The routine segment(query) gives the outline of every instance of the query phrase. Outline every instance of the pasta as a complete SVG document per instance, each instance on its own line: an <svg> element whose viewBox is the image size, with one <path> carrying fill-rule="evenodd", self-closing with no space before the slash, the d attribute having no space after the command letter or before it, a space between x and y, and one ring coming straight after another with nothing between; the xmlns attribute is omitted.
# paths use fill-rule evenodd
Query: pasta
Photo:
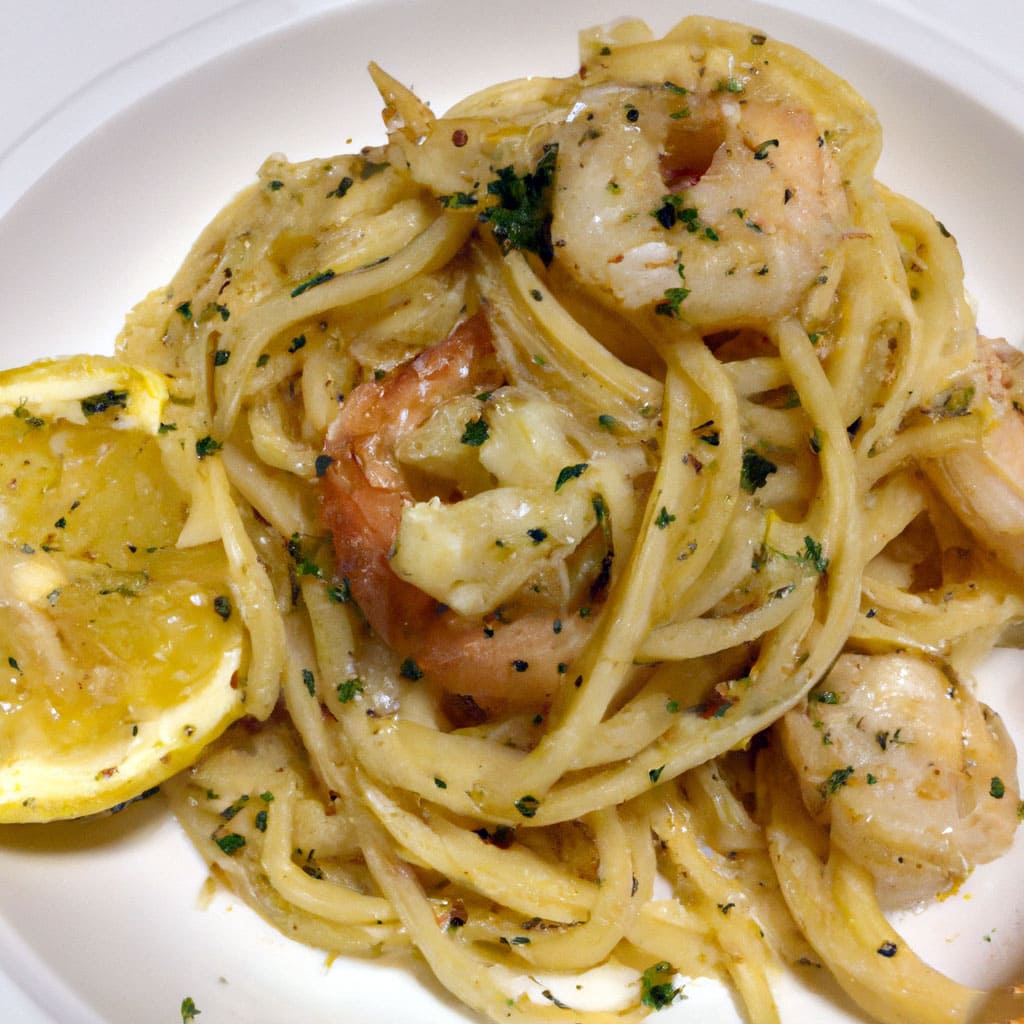
<svg viewBox="0 0 1024 1024"><path fill-rule="evenodd" d="M779 1021L771 980L781 966L821 965L877 1021L991 1021L1022 1014L1021 997L974 990L941 976L909 950L882 911L942 894L1012 842L1020 799L1014 744L969 681L977 661L1024 619L1024 476L999 469L1024 459L1024 373L1009 346L977 336L954 239L928 212L873 180L881 135L873 112L852 88L799 51L744 26L693 16L659 39L633 19L582 33L578 75L499 84L467 98L442 117L376 66L389 137L382 147L293 165L277 155L201 235L174 279L135 307L118 342L118 358L167 377L179 450L208 446L185 476L191 507L178 546L222 542L249 637L243 674L251 711L166 786L179 819L215 873L285 934L340 955L416 950L454 997L488 1020L632 1021L679 1000L690 977L715 976L733 985L750 1021ZM574 1003L589 971L620 972L614 999L597 1010Z"/></svg>

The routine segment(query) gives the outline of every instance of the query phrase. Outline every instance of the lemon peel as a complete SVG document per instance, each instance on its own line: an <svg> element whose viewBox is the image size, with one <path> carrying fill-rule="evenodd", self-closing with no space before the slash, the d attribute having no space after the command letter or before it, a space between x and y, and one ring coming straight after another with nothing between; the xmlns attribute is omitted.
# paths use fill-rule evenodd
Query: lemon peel
<svg viewBox="0 0 1024 1024"><path fill-rule="evenodd" d="M190 509L191 489L167 471L166 457L180 441L163 425L169 394L162 375L109 358L92 356L47 360L0 373L0 822L41 821L87 815L130 801L194 761L206 745L246 711L244 679L250 644L224 544L214 541L184 550L175 545Z"/></svg>

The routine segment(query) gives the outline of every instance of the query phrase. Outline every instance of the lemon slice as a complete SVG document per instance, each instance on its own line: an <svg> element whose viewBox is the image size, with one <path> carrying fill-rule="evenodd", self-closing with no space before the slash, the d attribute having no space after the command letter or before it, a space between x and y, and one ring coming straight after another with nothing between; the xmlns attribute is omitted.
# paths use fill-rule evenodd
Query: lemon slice
<svg viewBox="0 0 1024 1024"><path fill-rule="evenodd" d="M90 814L132 800L196 759L202 748L244 712L243 694L236 683L248 655L246 630L234 605L230 568L221 543L180 549L175 545L189 510L189 496L164 462L166 446L178 444L172 422L161 424L168 410L166 383L160 375L98 356L45 361L0 373L0 822L42 821Z"/></svg>

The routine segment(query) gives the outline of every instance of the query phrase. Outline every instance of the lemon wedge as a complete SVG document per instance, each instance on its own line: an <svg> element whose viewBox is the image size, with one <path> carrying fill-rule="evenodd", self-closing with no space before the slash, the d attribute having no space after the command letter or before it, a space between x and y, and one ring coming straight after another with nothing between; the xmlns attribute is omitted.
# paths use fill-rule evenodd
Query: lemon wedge
<svg viewBox="0 0 1024 1024"><path fill-rule="evenodd" d="M244 713L244 697L236 682L248 655L247 634L234 602L229 565L221 543L182 548L175 546L188 515L190 496L167 467L168 446L178 444L163 376L104 357L72 357L0 372L0 822L42 821L87 815L134 799L196 759L204 746Z"/></svg>

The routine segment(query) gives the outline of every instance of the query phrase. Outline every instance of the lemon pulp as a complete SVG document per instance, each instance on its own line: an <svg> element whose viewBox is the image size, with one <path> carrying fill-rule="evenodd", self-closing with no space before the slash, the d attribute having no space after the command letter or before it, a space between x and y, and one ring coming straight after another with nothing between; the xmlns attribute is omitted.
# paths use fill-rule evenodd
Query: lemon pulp
<svg viewBox="0 0 1024 1024"><path fill-rule="evenodd" d="M52 361L0 374L0 821L38 821L89 814L133 798L194 760L203 747L244 711L243 691L237 686L247 650L244 626L234 604L229 565L219 542L181 550L174 547L189 510L189 496L166 466L165 447L179 443L173 421L165 422L166 390L159 375L93 357Z"/></svg>

